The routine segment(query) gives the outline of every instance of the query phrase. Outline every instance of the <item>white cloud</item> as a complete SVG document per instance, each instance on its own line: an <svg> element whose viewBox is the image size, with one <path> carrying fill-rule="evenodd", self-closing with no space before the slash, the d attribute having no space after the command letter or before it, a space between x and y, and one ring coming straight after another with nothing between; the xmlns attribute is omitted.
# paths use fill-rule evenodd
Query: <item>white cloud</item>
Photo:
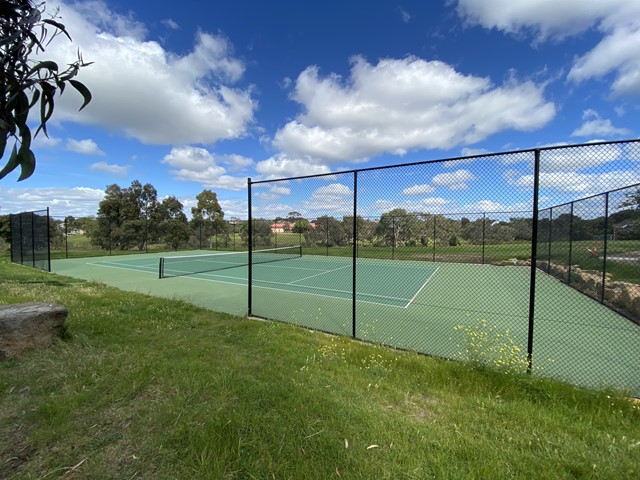
<svg viewBox="0 0 640 480"><path fill-rule="evenodd" d="M235 154L229 155L221 155L220 160L224 163L229 166L229 171L241 171L246 169L254 165L254 161L250 158Z"/></svg>
<svg viewBox="0 0 640 480"><path fill-rule="evenodd" d="M493 28L511 34L527 35L532 34L539 42L552 38L562 38L579 33L595 25L597 21L629 3L629 0L601 0L584 2L584 0L531 0L457 0L457 13L470 24L479 24L487 28Z"/></svg>
<svg viewBox="0 0 640 480"><path fill-rule="evenodd" d="M589 147L564 147L563 142L552 145L547 145L543 147L559 147L542 151L540 165L541 172L562 172L577 171L599 167L624 158L635 160L620 144L595 144ZM534 165L534 152L524 152L500 157L503 164L508 165L524 164L532 173Z"/></svg>
<svg viewBox="0 0 640 480"><path fill-rule="evenodd" d="M161 21L161 23L171 30L176 30L180 29L179 24L174 20L169 18Z"/></svg>
<svg viewBox="0 0 640 480"><path fill-rule="evenodd" d="M56 147L62 143L62 139L50 136L48 137L43 134L39 134L33 138L32 143L32 148L38 148L51 149Z"/></svg>
<svg viewBox="0 0 640 480"><path fill-rule="evenodd" d="M46 6L54 9L59 3L63 22L74 39L73 43L64 38L57 38L46 51L47 58L65 64L75 59L77 48L81 51L85 60L95 64L82 69L78 77L92 92L93 100L81 113L77 112L82 98L69 87L56 103L56 121L69 120L101 126L149 144L178 144L193 143L212 144L219 140L243 136L252 122L257 103L252 99L252 87L235 88L230 85L239 80L244 72L244 64L234 56L230 42L224 36L200 32L196 35L195 44L191 52L181 55L165 50L159 43L145 39L146 28L131 18L112 11L104 1L68 4L53 1Z"/></svg>
<svg viewBox="0 0 640 480"><path fill-rule="evenodd" d="M400 7L399 12L400 16L402 21L405 23L409 23L412 18L412 15L410 14L405 10L401 8Z"/></svg>
<svg viewBox="0 0 640 480"><path fill-rule="evenodd" d="M1 213L4 214L43 209L50 207L50 215L57 217L63 217L68 215L79 216L95 216L97 212L99 203L106 193L102 190L83 187L68 188L13 188L5 189L0 186L0 204L2 208Z"/></svg>
<svg viewBox="0 0 640 480"><path fill-rule="evenodd" d="M256 166L256 170L264 179L269 179L329 173L330 169L326 165L316 164L310 161L297 158L291 158L283 154L278 154L266 160L258 162Z"/></svg>
<svg viewBox="0 0 640 480"><path fill-rule="evenodd" d="M583 114L583 124L572 132L571 136L593 137L598 136L604 137L620 135L626 135L631 132L627 129L614 127L610 119L602 119L595 110L588 109Z"/></svg>
<svg viewBox="0 0 640 480"><path fill-rule="evenodd" d="M448 206L453 202L441 197L425 197L415 201L402 201L383 199L378 199L370 205L361 209L363 215L369 218L375 218L380 216L381 214L397 208L402 208L409 212L437 213L441 213L447 210Z"/></svg>
<svg viewBox="0 0 640 480"><path fill-rule="evenodd" d="M623 170L616 170L603 173L557 172L542 172L539 179L541 189L553 189L560 192L574 195L579 193L582 197L611 190L640 182L640 175L637 171ZM509 184L520 187L533 188L534 180L533 175L520 175L512 171L505 172L505 178Z"/></svg>
<svg viewBox="0 0 640 480"><path fill-rule="evenodd" d="M72 139L68 139L66 145L66 149L73 152L85 155L96 156L102 156L106 155L98 146L94 141L90 139L78 140Z"/></svg>
<svg viewBox="0 0 640 480"><path fill-rule="evenodd" d="M271 186L269 190L273 193L281 196L288 195L291 193L291 189L287 187L285 187L273 185L274 186Z"/></svg>
<svg viewBox="0 0 640 480"><path fill-rule="evenodd" d="M298 77L292 97L305 111L277 132L273 142L280 151L293 158L306 158L313 163L322 164L362 160L385 152L400 155L412 149L429 148L449 148L476 143L498 132L511 129L526 131L534 130L547 124L555 115L555 106L543 98L543 87L529 81L519 82L511 78L500 86L491 85L490 79L461 74L445 63L412 57L401 59L383 59L373 66L360 56L353 57L350 77L346 80L335 74L322 78L316 66L308 67Z"/></svg>
<svg viewBox="0 0 640 480"><path fill-rule="evenodd" d="M312 216L329 215L346 215L353 212L353 204L354 198L352 189L345 185L338 183L334 183L321 187L317 188L311 195L310 199L302 202L299 211L308 217Z"/></svg>
<svg viewBox="0 0 640 480"><path fill-rule="evenodd" d="M175 168L170 171L174 178L181 181L189 181L199 183L207 188L217 188L236 191L246 188L247 184L247 179L242 177L236 177L228 175L225 168L217 164L216 158L207 149L188 146L183 147L175 147L165 156L161 162Z"/></svg>
<svg viewBox="0 0 640 480"><path fill-rule="evenodd" d="M467 182L475 179L476 177L469 171L465 169L461 169L453 172L442 173L434 176L432 180L432 183L437 186L445 186L452 190L464 190L468 188Z"/></svg>
<svg viewBox="0 0 640 480"><path fill-rule="evenodd" d="M115 164L109 164L106 162L98 162L93 164L89 167L93 170L101 171L107 173L123 178L127 176L131 167L130 165L124 166L119 165Z"/></svg>
<svg viewBox="0 0 640 480"><path fill-rule="evenodd" d="M595 1L571 0L458 0L457 10L459 15L469 23L497 29L506 33L522 36L532 35L537 43L551 39L560 40L568 36L579 34L591 28L597 28L603 37L599 43L590 51L576 58L568 76L569 80L577 83L612 73L616 76L611 86L612 93L618 95L640 95L640 2L633 0L601 0Z"/></svg>
<svg viewBox="0 0 640 480"><path fill-rule="evenodd" d="M414 185L406 188L402 190L402 195L422 195L434 193L435 189L433 186L426 184L417 184L419 185Z"/></svg>
<svg viewBox="0 0 640 480"><path fill-rule="evenodd" d="M612 93L616 95L640 95L640 3L637 3L637 11L633 14L637 16L635 23L613 26L607 30L604 38L597 46L576 60L568 75L568 79L578 83L591 78L598 78L615 71L615 79L611 86Z"/></svg>
<svg viewBox="0 0 640 480"><path fill-rule="evenodd" d="M482 148L470 148L466 147L461 150L461 154L464 156L470 156L485 155L491 153L487 150ZM472 160L458 160L458 162L464 161L469 162L474 161Z"/></svg>

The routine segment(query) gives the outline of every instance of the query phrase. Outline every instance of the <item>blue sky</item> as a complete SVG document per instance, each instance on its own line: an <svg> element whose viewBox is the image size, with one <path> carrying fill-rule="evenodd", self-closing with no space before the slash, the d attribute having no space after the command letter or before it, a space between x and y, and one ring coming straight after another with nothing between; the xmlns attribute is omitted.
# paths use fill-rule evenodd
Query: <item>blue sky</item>
<svg viewBox="0 0 640 480"><path fill-rule="evenodd" d="M247 217L246 178L260 180L542 146L640 137L640 2L625 0L476 0L343 2L255 1L213 2L119 1L47 1L48 10L60 6L60 16L74 40L56 39L44 56L64 63L74 60L78 48L92 65L82 70L78 78L94 93L90 106L78 113L81 98L70 89L59 98L47 137L36 137L37 170L29 180L17 182L17 172L0 181L0 215L50 206L52 215L94 215L107 185L129 186L134 179L154 185L160 198L176 195L188 214L197 194L205 188L215 191L227 216ZM410 196L416 204L474 211L521 208L526 195L515 188L528 184L527 167L494 163L489 167L460 164L424 172L424 178L397 179L392 193L388 180L370 186L371 216L393 205L392 197ZM621 184L607 180L616 176L628 184L640 180L636 162L614 157L587 167L560 158L552 170L556 184L544 194L559 201L569 195L576 199ZM305 204L293 196L291 187L266 190L255 214L272 217ZM347 193L345 183L330 177L306 193L318 206ZM511 194L497 199L490 190L513 187Z"/></svg>

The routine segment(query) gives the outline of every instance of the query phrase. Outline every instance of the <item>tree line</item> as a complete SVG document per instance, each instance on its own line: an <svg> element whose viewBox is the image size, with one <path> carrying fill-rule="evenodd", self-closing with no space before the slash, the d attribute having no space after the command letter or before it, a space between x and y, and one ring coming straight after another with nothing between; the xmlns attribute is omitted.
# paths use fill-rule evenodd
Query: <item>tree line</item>
<svg viewBox="0 0 640 480"><path fill-rule="evenodd" d="M133 249L144 250L150 245L162 244L176 250L188 244L198 248L210 246L199 244L199 240L209 238L216 233L225 234L228 223L224 221L224 213L220 206L215 192L205 189L196 196L197 204L191 209L192 219L188 219L184 211L184 205L174 196L168 196L160 200L156 188L150 183L143 184L135 179L128 188L114 184L107 186L103 200L100 202L96 216L75 218L68 215L63 222L58 221L57 235L63 228L67 235L82 232L89 238L92 244L100 248L123 250Z"/></svg>
<svg viewBox="0 0 640 480"><path fill-rule="evenodd" d="M227 221L214 191L205 189L196 196L197 204L191 210L191 220L186 217L183 204L173 195L160 200L153 185L134 180L128 188L114 184L107 186L96 216L75 218L70 215L63 220L51 219L50 234L53 249L61 246L65 236L84 232L93 245L103 249L144 250L150 245L164 245L168 248L212 248L219 245L228 247L238 239L244 248L249 242L249 227L247 222L234 217ZM410 211L397 207L374 218L356 217L355 224L359 242L364 245L387 247L400 247L472 244L476 245L532 241L532 217L492 218L490 212L471 219L467 217L451 218L444 215ZM611 240L640 240L640 189L626 194L617 211L606 217L584 218L567 212L559 213L560 208L541 211L538 226L538 241L591 240L601 238L606 233ZM345 246L353 243L354 227L353 216L336 217L328 215L305 219L298 211L272 219L259 218L253 220L252 230L253 236L252 242L255 247L268 247L278 243L276 237L282 226L286 235L297 235L297 240L308 245ZM0 242L10 243L9 215L0 216Z"/></svg>

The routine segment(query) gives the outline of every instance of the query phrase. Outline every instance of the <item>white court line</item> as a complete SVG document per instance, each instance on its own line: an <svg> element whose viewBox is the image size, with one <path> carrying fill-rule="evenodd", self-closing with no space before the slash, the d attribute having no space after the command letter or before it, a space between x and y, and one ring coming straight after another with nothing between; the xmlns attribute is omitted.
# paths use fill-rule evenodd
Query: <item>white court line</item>
<svg viewBox="0 0 640 480"><path fill-rule="evenodd" d="M342 290L311 286L299 285L291 285L291 286L300 288L309 289L320 290L328 292L332 292L352 295L352 290ZM396 297L366 293L359 293L359 295L367 297L384 299L402 301L407 303L408 299L403 297ZM265 283L279 285L290 285L278 282L256 279L255 282ZM280 289L281 291L285 291L295 293L309 293L307 292L294 290ZM271 287L263 287L266 288L273 288Z"/></svg>
<svg viewBox="0 0 640 480"><path fill-rule="evenodd" d="M158 273L158 267L154 266L148 266L124 264L121 263L117 264L110 264L106 262L104 263L93 263L87 262L86 265L98 266L100 267L120 269L129 270L140 271L144 273ZM147 271L143 269L153 269L153 271ZM144 270L139 270L141 268Z"/></svg>
<svg viewBox="0 0 640 480"><path fill-rule="evenodd" d="M336 272L340 270L345 269L350 267L350 265L347 265L331 270L322 271L319 273L309 276L296 280L287 283L287 285L292 285L296 283L297 282L299 282L330 273Z"/></svg>
<svg viewBox="0 0 640 480"><path fill-rule="evenodd" d="M289 290L280 288L261 286L256 285L253 287L268 290L275 290L280 292L297 293L301 293L305 295L308 295L317 297L328 298L333 300L352 301L352 297L338 297L331 295L326 295L317 293L307 292L301 292L293 290ZM361 300L357 300L358 303L362 303L366 304L377 305L393 308L399 308L403 309L405 307L390 304L386 303L382 303L371 301ZM338 290L320 289L329 292L342 292ZM400 300L407 300L405 299L397 299ZM350 291L345 293L351 293ZM367 296L373 296L372 294ZM386 297L389 298L394 298L392 297Z"/></svg>
<svg viewBox="0 0 640 480"><path fill-rule="evenodd" d="M439 265L430 275L417 292L403 308L408 308L415 299L439 269Z"/></svg>

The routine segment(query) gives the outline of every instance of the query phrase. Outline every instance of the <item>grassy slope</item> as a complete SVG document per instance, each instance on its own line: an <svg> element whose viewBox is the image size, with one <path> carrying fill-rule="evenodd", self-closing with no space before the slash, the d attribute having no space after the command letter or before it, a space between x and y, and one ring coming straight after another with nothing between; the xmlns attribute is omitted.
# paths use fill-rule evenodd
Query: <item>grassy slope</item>
<svg viewBox="0 0 640 480"><path fill-rule="evenodd" d="M464 365L358 343L276 323L254 321L203 310L183 302L158 299L9 265L0 261L0 304L44 299L68 306L68 338L51 348L0 364L0 478L178 478L346 478L638 478L640 474L640 411L637 405L609 392L584 391L552 382L473 369Z"/></svg>

